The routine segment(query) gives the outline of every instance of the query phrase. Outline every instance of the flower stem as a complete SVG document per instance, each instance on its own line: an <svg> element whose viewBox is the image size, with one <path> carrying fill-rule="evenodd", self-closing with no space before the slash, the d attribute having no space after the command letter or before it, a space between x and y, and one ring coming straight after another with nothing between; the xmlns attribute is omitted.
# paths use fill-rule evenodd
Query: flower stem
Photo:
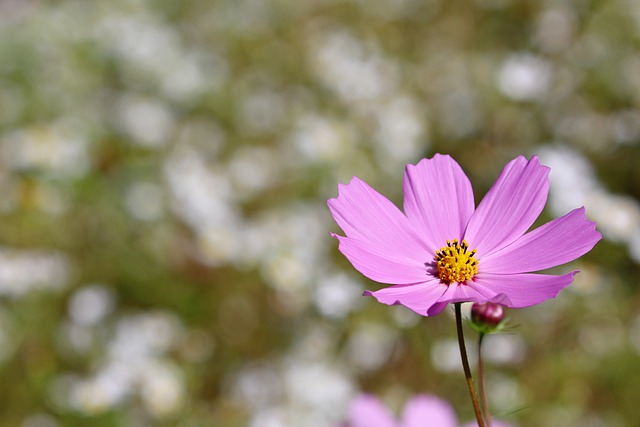
<svg viewBox="0 0 640 427"><path fill-rule="evenodd" d="M482 347L483 339L485 335L484 333L479 333L478 350L478 384L482 408L484 415L487 427L491 427L491 419L487 400L486 395L484 383L484 366L482 354Z"/></svg>
<svg viewBox="0 0 640 427"><path fill-rule="evenodd" d="M456 324L458 340L462 362L466 380L473 405L476 419L479 427L485 427L485 425L475 389L467 356L466 348L464 340L462 324L461 303L454 303L455 308Z"/></svg>

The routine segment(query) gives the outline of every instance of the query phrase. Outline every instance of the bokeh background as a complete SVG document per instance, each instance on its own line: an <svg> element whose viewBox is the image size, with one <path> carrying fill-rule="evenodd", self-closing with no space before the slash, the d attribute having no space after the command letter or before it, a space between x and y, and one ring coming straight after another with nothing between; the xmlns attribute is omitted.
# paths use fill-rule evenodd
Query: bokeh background
<svg viewBox="0 0 640 427"><path fill-rule="evenodd" d="M386 307L360 294L380 286L363 278L342 258L328 232L337 231L324 202L337 194L337 184L357 175L400 205L404 165L438 152L452 154L469 174L479 201L507 162L519 154L537 155L552 168L550 200L540 223L584 204L604 237L593 252L558 271L581 270L572 286L541 306L508 312L515 330L486 340L487 385L494 413L517 426L636 426L640 421L640 69L640 2L625 0L180 0L41 1L1 0L0 13L0 427L114 426L329 427L343 422L349 401L360 392L374 393L398 411L414 393L431 393L450 400L462 422L473 418L459 363L452 314L423 319L402 307ZM477 338L469 329L467 335L472 352Z"/></svg>

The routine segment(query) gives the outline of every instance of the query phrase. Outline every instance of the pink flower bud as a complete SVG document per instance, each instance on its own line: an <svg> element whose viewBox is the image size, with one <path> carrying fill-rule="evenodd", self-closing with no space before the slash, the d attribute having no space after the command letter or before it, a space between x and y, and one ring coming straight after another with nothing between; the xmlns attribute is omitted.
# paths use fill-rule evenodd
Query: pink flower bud
<svg viewBox="0 0 640 427"><path fill-rule="evenodd" d="M491 328L497 327L504 318L504 310L502 305L495 303L488 302L484 303L473 303L471 310L471 318L473 323L480 327Z"/></svg>

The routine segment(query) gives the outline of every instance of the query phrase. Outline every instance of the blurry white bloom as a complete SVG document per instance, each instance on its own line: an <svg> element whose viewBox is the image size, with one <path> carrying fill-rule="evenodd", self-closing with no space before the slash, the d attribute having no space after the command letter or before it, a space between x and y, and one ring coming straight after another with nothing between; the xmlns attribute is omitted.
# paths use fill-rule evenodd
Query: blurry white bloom
<svg viewBox="0 0 640 427"><path fill-rule="evenodd" d="M336 120L316 115L307 115L298 119L295 125L294 132L290 138L291 143L296 151L300 153L303 159L310 163L314 163L326 161L336 161L343 155L345 150L349 144L349 138L348 129Z"/></svg>
<svg viewBox="0 0 640 427"><path fill-rule="evenodd" d="M76 410L90 414L100 413L120 404L121 404L132 391L136 374L134 366L122 362L118 363L111 363L98 372L98 374L91 378L77 381L73 386L71 392L68 397L71 407Z"/></svg>
<svg viewBox="0 0 640 427"><path fill-rule="evenodd" d="M335 318L342 318L348 314L357 304L361 298L364 288L362 284L343 273L328 275L323 275L318 282L315 292L314 302L319 311L325 316Z"/></svg>
<svg viewBox="0 0 640 427"><path fill-rule="evenodd" d="M402 328L407 328L411 327L415 325L419 322L422 317L413 311L403 306L396 306L392 312L392 316L396 325Z"/></svg>
<svg viewBox="0 0 640 427"><path fill-rule="evenodd" d="M165 162L164 171L172 195L172 207L178 216L197 232L206 229L211 226L225 226L234 222L240 215L237 207L237 203L228 178L220 166L208 166L195 150L186 149L184 150L177 150L169 156Z"/></svg>
<svg viewBox="0 0 640 427"><path fill-rule="evenodd" d="M195 98L211 88L220 86L227 77L228 72L226 62L212 52L207 52L206 55L199 53L181 53L180 56L170 63L170 67L160 67L157 69L162 90L166 94L172 99L184 102L187 102Z"/></svg>
<svg viewBox="0 0 640 427"><path fill-rule="evenodd" d="M86 174L89 167L89 160L87 150L87 143L83 137L74 133L62 124L53 124L46 126L38 126L19 130L8 134L0 140L0 160L5 167L12 170L26 170L37 169L54 176L66 178L75 178Z"/></svg>
<svg viewBox="0 0 640 427"><path fill-rule="evenodd" d="M454 372L462 370L462 365L460 357L458 342L454 339L442 339L433 343L431 350L431 360L434 367L441 372ZM471 353L475 350L467 343L467 353Z"/></svg>
<svg viewBox="0 0 640 427"><path fill-rule="evenodd" d="M144 221L151 221L159 219L163 213L163 191L161 187L154 183L148 182L135 182L128 187L124 196L124 203L130 215L137 219Z"/></svg>
<svg viewBox="0 0 640 427"><path fill-rule="evenodd" d="M92 284L79 289L72 296L68 308L69 317L77 324L85 326L92 326L104 320L105 317L110 314L113 309L115 300L114 294L110 289L98 284Z"/></svg>
<svg viewBox="0 0 640 427"><path fill-rule="evenodd" d="M540 151L540 157L542 162L551 168L550 177L551 184L550 193L550 206L555 215L565 214L571 207L585 205L589 215L597 224L604 237L615 242L623 242L629 245L632 256L637 244L632 237L640 231L640 205L633 197L609 193L596 178L593 168L586 157L577 151L566 146L545 146Z"/></svg>
<svg viewBox="0 0 640 427"><path fill-rule="evenodd" d="M387 171L395 170L399 165L403 165L418 157L420 153L425 152L428 147L424 140L424 129L423 124L424 120L419 113L420 109L415 100L407 96L397 96L379 108L375 110L377 129L375 137L376 151L379 165Z"/></svg>
<svg viewBox="0 0 640 427"><path fill-rule="evenodd" d="M485 359L495 364L502 364L511 365L520 363L524 359L526 351L526 344L520 335L510 334L494 334L485 336L485 342L482 347L483 354Z"/></svg>
<svg viewBox="0 0 640 427"><path fill-rule="evenodd" d="M236 261L243 249L241 239L241 228L233 223L225 226L212 226L202 230L197 236L196 244L198 260L209 265L215 266Z"/></svg>
<svg viewBox="0 0 640 427"><path fill-rule="evenodd" d="M321 362L306 362L294 361L285 367L284 378L288 397L304 407L318 409L325 413L329 414L336 411L336 408L340 408L345 406L353 392L353 386L345 374L334 366Z"/></svg>
<svg viewBox="0 0 640 427"><path fill-rule="evenodd" d="M175 120L173 114L167 106L158 100L130 95L125 95L119 100L117 110L118 126L131 138L131 142L147 147L156 147L164 145L172 138L175 125Z"/></svg>
<svg viewBox="0 0 640 427"><path fill-rule="evenodd" d="M239 130L254 135L275 131L278 125L282 120L286 105L286 99L280 94L273 89L259 89L254 92L249 94L240 101L241 103L239 114L240 125Z"/></svg>
<svg viewBox="0 0 640 427"><path fill-rule="evenodd" d="M182 332L182 326L178 318L173 314L165 312L154 312L122 317L117 324L114 338L110 346L110 357L131 363L137 360L145 360L151 357L162 355L175 346Z"/></svg>
<svg viewBox="0 0 640 427"><path fill-rule="evenodd" d="M62 393L67 399L66 403L71 409L88 414L94 414L103 412L125 403L130 399L139 396L143 401L148 412L155 417L163 417L173 415L182 405L185 393L183 381L176 367L166 358L166 354L177 346L182 336L182 327L177 317L169 313L154 312L127 316L120 319L115 328L106 359L93 375L83 378L69 378L56 384L52 392Z"/></svg>
<svg viewBox="0 0 640 427"><path fill-rule="evenodd" d="M379 324L374 324L370 323L359 326L353 334L351 335L347 344L347 351L348 357L351 363L355 368L363 370L373 370L378 368L384 364L390 357L397 341L397 333L393 330Z"/></svg>
<svg viewBox="0 0 640 427"><path fill-rule="evenodd" d="M330 427L337 425L348 402L354 391L352 381L340 367L323 361L313 362L291 355L279 363L260 365L249 365L233 378L232 388L234 397L252 411L252 419L249 425L253 427L289 426Z"/></svg>
<svg viewBox="0 0 640 427"><path fill-rule="evenodd" d="M491 373L493 374L487 376L486 383L487 395L492 396L491 400L492 404L495 408L496 413L504 413L522 405L522 395L521 388L516 379L509 376Z"/></svg>
<svg viewBox="0 0 640 427"><path fill-rule="evenodd" d="M94 28L94 37L101 49L117 57L125 66L129 79L136 80L155 81L163 92L170 98L177 101L188 102L210 88L216 88L222 85L228 77L228 65L222 56L212 51L203 52L187 49L182 42L179 33L171 26L164 23L149 14L129 13L125 15L115 14L106 14Z"/></svg>
<svg viewBox="0 0 640 427"><path fill-rule="evenodd" d="M272 406L282 399L283 389L282 381L276 367L270 364L247 364L240 372L235 375L232 386L232 395L253 411L258 411Z"/></svg>
<svg viewBox="0 0 640 427"><path fill-rule="evenodd" d="M59 289L67 284L69 273L69 263L65 256L58 252L39 250L19 250L0 248L0 295L5 295L13 297L18 297L32 290L41 289Z"/></svg>
<svg viewBox="0 0 640 427"><path fill-rule="evenodd" d="M140 391L142 399L149 413L158 418L161 418L175 414L182 407L185 397L184 385L178 369L174 366L165 362L163 363L153 362L144 366L139 383Z"/></svg>
<svg viewBox="0 0 640 427"><path fill-rule="evenodd" d="M234 187L236 195L241 199L246 199L254 197L270 187L275 181L282 169L277 153L264 147L254 146L244 146L235 150L233 156L229 161L227 167L231 182Z"/></svg>
<svg viewBox="0 0 640 427"><path fill-rule="evenodd" d="M504 95L515 100L521 101L532 100L540 98L546 94L551 78L551 65L538 57L528 54L516 54L511 56L503 63L498 75L497 85L500 90Z"/></svg>
<svg viewBox="0 0 640 427"><path fill-rule="evenodd" d="M266 265L263 271L263 275L268 284L277 289L286 290L295 290L306 287L310 278L309 273L304 263L298 258L289 254L281 254L272 258Z"/></svg>
<svg viewBox="0 0 640 427"><path fill-rule="evenodd" d="M325 84L335 91L343 100L350 103L374 100L394 91L397 85L398 73L394 63L388 60L378 53L375 48L371 48L345 31L333 31L319 36L310 50L314 65L313 69L321 80Z"/></svg>

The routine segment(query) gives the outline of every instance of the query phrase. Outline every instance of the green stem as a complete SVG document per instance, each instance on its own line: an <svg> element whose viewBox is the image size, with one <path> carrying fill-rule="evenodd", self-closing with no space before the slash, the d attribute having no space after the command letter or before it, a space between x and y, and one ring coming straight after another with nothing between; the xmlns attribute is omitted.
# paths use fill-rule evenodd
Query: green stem
<svg viewBox="0 0 640 427"><path fill-rule="evenodd" d="M484 415L486 421L487 427L491 427L491 419L488 405L488 401L486 397L485 387L484 382L484 366L482 354L482 347L483 339L485 335L484 333L479 333L478 352L478 383L481 402Z"/></svg>
<svg viewBox="0 0 640 427"><path fill-rule="evenodd" d="M462 324L461 303L455 303L454 305L455 309L456 323L459 347L464 371L467 384L471 398L477 422L479 427L485 427L485 425L475 389L467 356L466 348L464 340Z"/></svg>

